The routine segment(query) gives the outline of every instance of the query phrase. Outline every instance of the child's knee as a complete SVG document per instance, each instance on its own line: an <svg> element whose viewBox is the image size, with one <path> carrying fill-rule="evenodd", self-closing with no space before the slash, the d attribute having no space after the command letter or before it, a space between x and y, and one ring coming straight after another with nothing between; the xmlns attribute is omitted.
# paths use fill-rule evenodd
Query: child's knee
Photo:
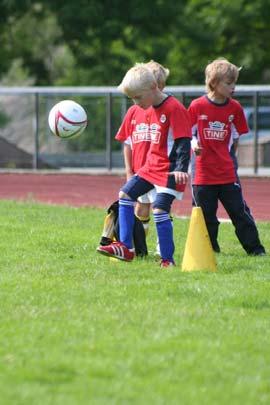
<svg viewBox="0 0 270 405"><path fill-rule="evenodd" d="M159 208L153 208L153 214L159 214L167 212L167 211L164 210Z"/></svg>
<svg viewBox="0 0 270 405"><path fill-rule="evenodd" d="M151 204L141 203L137 202L135 210L135 213L137 217L149 217L150 214Z"/></svg>
<svg viewBox="0 0 270 405"><path fill-rule="evenodd" d="M131 199L126 193L121 190L120 189L119 195L119 199Z"/></svg>
<svg viewBox="0 0 270 405"><path fill-rule="evenodd" d="M164 212L164 211L168 213L170 212L172 203L175 197L172 195L164 193L158 193L155 201L153 205L153 213L160 213Z"/></svg>

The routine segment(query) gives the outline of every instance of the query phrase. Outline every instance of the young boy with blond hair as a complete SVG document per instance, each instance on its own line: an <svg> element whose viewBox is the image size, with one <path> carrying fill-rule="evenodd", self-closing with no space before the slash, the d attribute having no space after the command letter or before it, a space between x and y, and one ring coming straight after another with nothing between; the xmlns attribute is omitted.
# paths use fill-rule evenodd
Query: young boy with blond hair
<svg viewBox="0 0 270 405"><path fill-rule="evenodd" d="M131 120L133 126L138 133L137 138L144 137L151 140L145 163L127 182L121 189L119 195L119 214L120 242L115 242L108 246L98 246L97 252L117 258L121 260L130 261L134 258L132 235L134 220L134 205L138 198L152 190L156 190L156 197L152 207L161 251L161 266L166 267L174 265L174 252L173 231L169 213L174 199L181 199L188 179L188 167L190 155L191 128L188 114L184 106L175 98L160 90L154 73L144 64L137 64L128 71L119 87L122 92L133 100L135 104L145 111L145 120L138 125L137 120Z"/></svg>
<svg viewBox="0 0 270 405"><path fill-rule="evenodd" d="M190 115L193 136L192 147L196 157L192 183L193 199L196 205L202 208L213 249L219 252L219 246L217 240L219 222L216 215L219 201L221 202L228 214L235 228L235 232L242 246L249 255L265 255L265 250L260 241L255 222L243 198L233 159L230 153L233 143L238 142L238 137L249 132L243 109L239 102L232 98L239 73L239 68L224 58L220 58L207 65L205 72L205 79L207 94L192 101L188 110Z"/></svg>
<svg viewBox="0 0 270 405"><path fill-rule="evenodd" d="M123 143L123 150L126 174L126 179L129 180L144 165L150 145L151 139L147 131L145 131L144 123L147 122L148 116L148 109L145 110L135 103L134 105L130 107L125 116L123 122L116 135L115 139ZM151 205L154 201L156 195L155 188L148 193L139 197L135 207L135 215L143 224L146 234L148 230L150 218ZM156 79L158 87L161 91L164 89L169 74L169 70L154 60L152 60L145 64L153 73Z"/></svg>

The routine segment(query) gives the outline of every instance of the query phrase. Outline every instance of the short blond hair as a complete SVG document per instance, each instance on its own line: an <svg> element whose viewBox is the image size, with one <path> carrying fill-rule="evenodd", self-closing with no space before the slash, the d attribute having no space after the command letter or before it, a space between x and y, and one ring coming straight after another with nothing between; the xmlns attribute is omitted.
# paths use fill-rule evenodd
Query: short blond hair
<svg viewBox="0 0 270 405"><path fill-rule="evenodd" d="M132 97L136 92L144 90L149 90L157 87L157 81L155 77L153 72L143 63L136 63L133 67L128 70L118 88L122 92L129 97L133 98Z"/></svg>
<svg viewBox="0 0 270 405"><path fill-rule="evenodd" d="M165 87L166 81L170 73L169 69L166 68L157 62L153 60L151 60L145 64L153 73L156 79L159 89L161 90Z"/></svg>
<svg viewBox="0 0 270 405"><path fill-rule="evenodd" d="M226 79L232 82L236 82L238 78L240 68L235 65L231 63L225 58L218 58L212 62L207 65L205 71L205 82L207 91L213 91L218 83L223 80Z"/></svg>

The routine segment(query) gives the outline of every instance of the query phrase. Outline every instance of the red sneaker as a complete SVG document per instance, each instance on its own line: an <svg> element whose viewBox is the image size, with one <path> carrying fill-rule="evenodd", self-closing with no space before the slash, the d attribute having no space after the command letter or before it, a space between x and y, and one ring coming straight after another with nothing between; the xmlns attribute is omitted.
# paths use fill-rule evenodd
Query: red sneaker
<svg viewBox="0 0 270 405"><path fill-rule="evenodd" d="M130 250L121 242L116 241L106 246L100 246L97 248L97 252L107 256L114 257L120 260L127 261L132 261L135 255L134 250Z"/></svg>
<svg viewBox="0 0 270 405"><path fill-rule="evenodd" d="M174 261L170 261L168 260L162 259L160 263L160 267L165 268L173 266L175 266L175 265Z"/></svg>

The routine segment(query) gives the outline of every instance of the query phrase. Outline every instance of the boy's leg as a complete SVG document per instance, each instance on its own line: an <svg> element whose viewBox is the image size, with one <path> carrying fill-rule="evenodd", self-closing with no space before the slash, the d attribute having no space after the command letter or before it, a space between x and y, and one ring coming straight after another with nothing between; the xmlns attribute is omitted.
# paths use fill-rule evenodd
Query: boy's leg
<svg viewBox="0 0 270 405"><path fill-rule="evenodd" d="M133 249L133 238L134 218L134 211L135 201L131 200L128 195L123 194L122 195L120 191L119 198L119 240L129 249Z"/></svg>
<svg viewBox="0 0 270 405"><path fill-rule="evenodd" d="M232 158L234 166L236 178L236 182L239 186L241 190L242 198L245 205L245 211L246 211L248 215L252 217L252 215L250 209L247 205L243 197L242 190L242 188L240 180L238 173L238 161L235 152L234 146L232 146L230 152L230 154Z"/></svg>
<svg viewBox="0 0 270 405"><path fill-rule="evenodd" d="M143 225L145 231L145 235L147 236L149 228L151 204L155 201L156 197L156 189L154 188L147 193L143 195L138 198L135 210L135 215L137 219L139 219ZM135 234L134 236L134 242L135 240ZM134 227L134 231L135 233L135 229ZM157 244L158 246L158 242L157 240Z"/></svg>
<svg viewBox="0 0 270 405"><path fill-rule="evenodd" d="M131 235L127 234L126 237L126 243L123 243L120 238L120 241L115 241L105 246L101 246L101 245L97 248L97 252L104 255L116 258L120 260L127 261L132 261L134 257L134 253L132 237L132 233ZM123 206L125 206L125 211L127 212L128 222L125 226L127 227L131 227L131 232L132 232L134 223L134 206L135 202L130 199L126 195L127 199L123 194L123 198L119 198L119 213L118 217L119 225L119 235L121 238L121 217L124 218L120 211L123 211Z"/></svg>
<svg viewBox="0 0 270 405"><path fill-rule="evenodd" d="M110 206L107 211L107 214L104 220L104 222L100 243L100 245L104 245L102 246L109 245L115 238L115 224L117 220L118 216L118 201L117 201L110 205Z"/></svg>
<svg viewBox="0 0 270 405"><path fill-rule="evenodd" d="M215 252L220 252L220 248L217 239L218 232L219 222L216 215L218 206L218 186L214 185L193 185L192 188L193 198L196 206L201 207L203 212L206 225L212 246Z"/></svg>
<svg viewBox="0 0 270 405"><path fill-rule="evenodd" d="M265 250L260 241L257 228L254 220L243 198L241 188L236 182L232 184L224 185L220 186L220 200L227 212L230 217L235 228L235 232L241 244L248 254L252 254L256 255L265 254Z"/></svg>
<svg viewBox="0 0 270 405"><path fill-rule="evenodd" d="M100 246L97 250L98 252L106 255L115 257L119 259L128 261L132 260L134 256L133 241L134 212L135 202L140 195L144 194L154 187L148 182L138 176L134 176L124 185L119 194L119 236L120 242L116 242L108 246Z"/></svg>
<svg viewBox="0 0 270 405"><path fill-rule="evenodd" d="M146 242L146 237L144 228L142 223L135 215L134 217L134 223L133 236L133 240L136 256L140 257L144 257L148 255L148 250Z"/></svg>
<svg viewBox="0 0 270 405"><path fill-rule="evenodd" d="M150 217L150 213L151 205L150 203L143 203L138 201L136 204L135 209L135 213L136 217L142 222L146 235L148 233Z"/></svg>
<svg viewBox="0 0 270 405"><path fill-rule="evenodd" d="M129 248L133 246L133 238L134 216L134 208L135 202L141 195L145 194L154 187L152 184L136 175L135 175L123 186L119 194L119 213L120 241L125 244Z"/></svg>
<svg viewBox="0 0 270 405"><path fill-rule="evenodd" d="M160 259L161 258L160 245L158 236L157 235L156 246L155 253L154 253L156 258ZM171 213L170 214L170 218L172 226L173 228L173 217Z"/></svg>
<svg viewBox="0 0 270 405"><path fill-rule="evenodd" d="M170 212L172 203L176 196L170 194L164 193L158 193L155 201L153 205L154 220L155 222L159 241L162 264L173 265L174 261L173 257L174 251L173 230L172 223L170 216Z"/></svg>
<svg viewBox="0 0 270 405"><path fill-rule="evenodd" d="M140 197L136 203L135 208L135 219L133 237L136 255L142 257L148 256L148 250L146 241L146 237L148 233L149 228L150 216L151 203L147 199L147 194ZM144 197L143 202L139 201Z"/></svg>
<svg viewBox="0 0 270 405"><path fill-rule="evenodd" d="M107 214L105 218L100 242L100 245L106 245L110 244L113 240L114 236L114 229L115 215L112 211L111 213Z"/></svg>

